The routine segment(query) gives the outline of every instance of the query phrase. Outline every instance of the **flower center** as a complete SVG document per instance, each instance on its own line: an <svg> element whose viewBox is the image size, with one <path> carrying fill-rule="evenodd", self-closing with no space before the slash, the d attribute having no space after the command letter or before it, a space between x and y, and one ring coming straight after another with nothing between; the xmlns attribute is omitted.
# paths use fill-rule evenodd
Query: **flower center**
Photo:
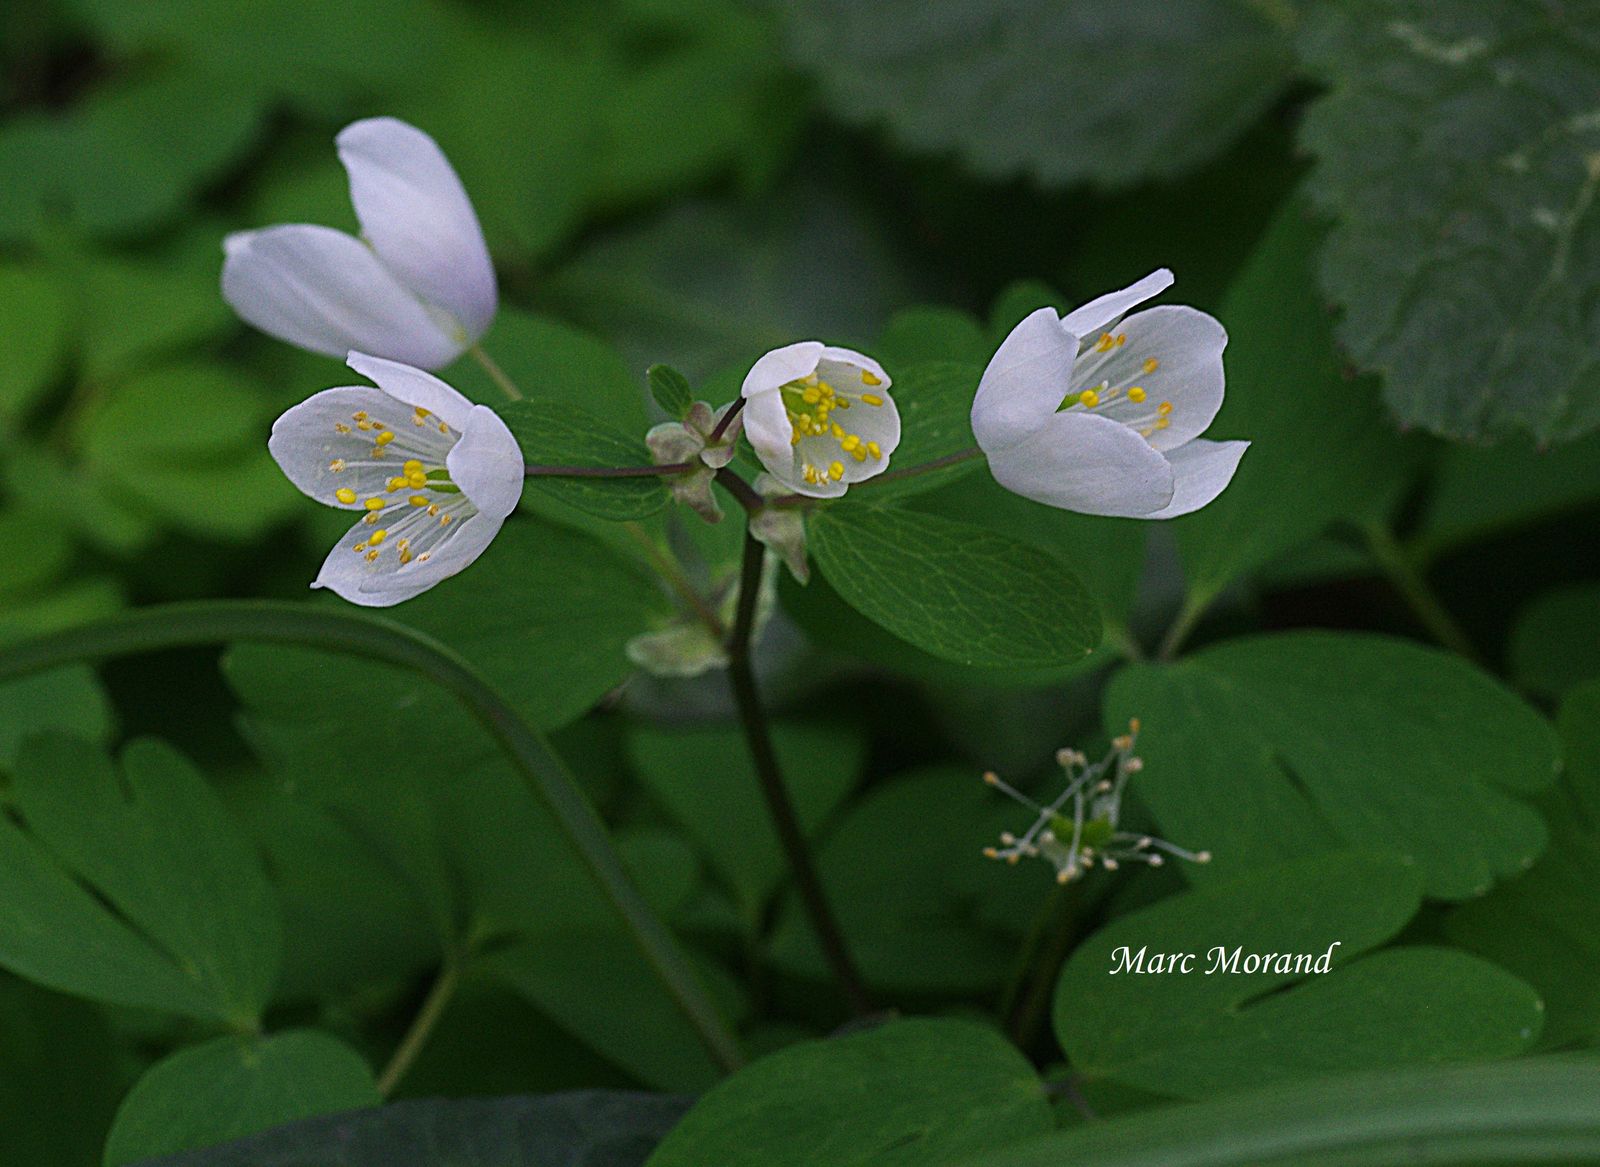
<svg viewBox="0 0 1600 1167"><path fill-rule="evenodd" d="M878 441L865 439L836 419L835 414L846 412L855 404L880 409L885 402L882 396L868 392L854 393L842 392L813 373L779 387L791 429L790 445L798 447L808 438L819 439L803 452L810 455L803 463L801 474L806 482L816 485L827 479L840 482L845 472L845 457L859 463L882 458L882 451ZM862 385L872 387L883 383L873 373L861 370Z"/></svg>
<svg viewBox="0 0 1600 1167"><path fill-rule="evenodd" d="M1151 407L1147 405L1150 393L1136 381L1157 371L1162 363L1155 357L1148 357L1140 362L1136 371L1115 382L1105 376L1087 388L1068 392L1058 407L1058 412L1080 407L1086 410L1103 410L1105 415L1136 430L1146 439L1169 427L1173 406L1170 401L1162 401ZM1095 342L1084 344L1080 350L1080 360L1086 355L1090 357L1086 368L1074 370L1074 379L1080 383L1095 376L1107 362L1127 341L1126 333L1112 334L1103 332Z"/></svg>

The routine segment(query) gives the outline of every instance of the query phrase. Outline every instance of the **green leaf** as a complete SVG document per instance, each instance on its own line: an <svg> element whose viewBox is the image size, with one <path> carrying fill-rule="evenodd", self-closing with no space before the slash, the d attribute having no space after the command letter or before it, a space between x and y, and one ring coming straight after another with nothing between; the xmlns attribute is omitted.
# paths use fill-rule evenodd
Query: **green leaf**
<svg viewBox="0 0 1600 1167"><path fill-rule="evenodd" d="M226 1037L176 1052L151 1067L128 1094L117 1114L103 1154L105 1167L115 1167L218 1143L282 1124L344 1110L377 1106L381 1100L366 1062L343 1042L320 1032L300 1029L261 1039Z"/></svg>
<svg viewBox="0 0 1600 1167"><path fill-rule="evenodd" d="M641 438L626 435L607 422L575 406L552 407L521 400L498 408L521 447L523 456L530 465L610 469L651 465L654 460ZM532 475L529 486L598 517L617 521L638 520L660 510L670 499L665 479L659 476L605 478Z"/></svg>
<svg viewBox="0 0 1600 1167"><path fill-rule="evenodd" d="M970 422L970 413L983 365L975 363L937 360L912 363L892 372L892 393L902 421L902 439L893 456L891 472L904 472L941 459L977 449ZM875 501L921 493L961 478L983 465L981 457L973 457L939 470L899 480L869 481L868 493Z"/></svg>
<svg viewBox="0 0 1600 1167"><path fill-rule="evenodd" d="M687 379L679 372L668 365L656 364L647 369L648 385L653 398L659 407L672 419L681 420L687 413L694 400L693 392Z"/></svg>
<svg viewBox="0 0 1600 1167"><path fill-rule="evenodd" d="M214 237L203 262L191 260L183 265L136 261L103 255L73 256L61 273L78 288L80 373L87 379L102 380L134 372L160 358L177 353L236 328L236 319L217 291L217 244ZM180 395L172 408L209 409L205 396L186 398ZM203 434L208 427L187 427Z"/></svg>
<svg viewBox="0 0 1600 1167"><path fill-rule="evenodd" d="M30 109L0 129L0 184L9 194L0 209L0 240L25 241L52 221L63 219L93 234L120 237L148 231L178 216L201 186L217 177L252 145L266 109L249 87L222 85L203 72L179 65L147 71L96 90L63 114L52 116Z"/></svg>
<svg viewBox="0 0 1600 1167"><path fill-rule="evenodd" d="M971 770L939 768L909 774L870 790L823 839L817 861L821 878L861 972L870 983L898 993L982 992L997 986L1016 959L1012 935L1019 935L1037 910L1047 882L1026 880L1014 869L984 861L980 851L1014 821L1013 806L999 801ZM789 972L819 980L827 978L827 966L798 901L787 900L772 941L772 959Z"/></svg>
<svg viewBox="0 0 1600 1167"><path fill-rule="evenodd" d="M20 419L49 387L64 365L70 334L71 317L68 297L59 282L46 272L33 267L8 264L0 267L0 348L8 357L0 366L0 421L10 423Z"/></svg>
<svg viewBox="0 0 1600 1167"><path fill-rule="evenodd" d="M1200 511L1175 521L1191 594L1199 603L1209 600L1231 580L1310 540L1333 521L1378 518L1393 504L1409 477L1408 449L1387 424L1372 380L1349 380L1333 344L1328 319L1312 279L1312 256L1322 234L1294 200L1284 207L1225 300L1219 314L1231 337L1225 359L1228 381L1225 404L1206 436L1251 439L1252 443L1227 491Z"/></svg>
<svg viewBox="0 0 1600 1167"><path fill-rule="evenodd" d="M794 57L817 76L830 109L851 121L884 122L903 145L924 152L956 152L976 172L994 178L1024 174L1050 186L1088 181L1111 187L1178 175L1220 153L1268 108L1290 77L1289 41L1258 6L1211 0L1138 0L1109 7L1089 0L960 0L929 8L912 0L859 5L846 0L789 0L783 7Z"/></svg>
<svg viewBox="0 0 1600 1167"><path fill-rule="evenodd" d="M580 1164L596 1167L641 1167L650 1150L683 1113L683 1103L677 1098L619 1091L586 1090L540 1097L403 1101L372 1110L294 1123L261 1135L207 1150L150 1161L145 1167L376 1167L509 1167L513 1165Z"/></svg>
<svg viewBox="0 0 1600 1167"><path fill-rule="evenodd" d="M1546 854L1525 875L1485 897L1458 907L1446 922L1446 934L1453 942L1503 965L1537 988L1549 1009L1543 1044L1552 1049L1595 1044L1600 1038L1600 983L1594 972L1600 965L1600 903L1593 891L1600 883L1600 681L1573 689L1562 706L1558 722L1565 748L1563 783L1544 800L1553 836Z"/></svg>
<svg viewBox="0 0 1600 1167"><path fill-rule="evenodd" d="M890 631L926 651L962 664L1013 667L1060 665L1086 656L1099 640L1097 605L1063 563L1041 550L981 527L926 514L855 505L831 507L807 522L811 550L828 581L848 603Z"/></svg>
<svg viewBox="0 0 1600 1167"><path fill-rule="evenodd" d="M137 740L124 751L119 772L100 748L73 737L47 736L26 741L17 760L13 798L34 838L76 877L94 888L129 927L127 936L149 946L150 957L136 962L142 969L152 960L165 962L189 989L167 1006L177 1011L242 1024L254 1023L269 1000L281 960L282 926L277 900L262 871L258 856L200 775L173 749L153 739ZM28 976L61 988L120 1002L126 998L74 983L75 976L117 978L115 964L90 972L42 962L43 952L26 967L13 956L6 961ZM53 927L63 951L123 925L108 913L102 922L74 937L64 923ZM43 908L18 896L17 912ZM26 942L20 934L12 937L13 953Z"/></svg>
<svg viewBox="0 0 1600 1167"><path fill-rule="evenodd" d="M926 306L899 310L890 318L880 335L875 351L892 376L899 379L902 366L937 361L984 365L994 349L980 323L968 313L954 308Z"/></svg>
<svg viewBox="0 0 1600 1167"><path fill-rule="evenodd" d="M1086 1075L1181 1097L1204 1097L1257 1083L1396 1065L1514 1055L1529 1046L1542 1021L1542 1004L1529 986L1490 964L1448 949L1401 948L1355 959L1397 933L1419 909L1421 882L1416 868L1398 858L1332 852L1262 869L1238 880L1173 897L1117 920L1078 947L1058 981L1054 1003L1055 1031L1074 1068ZM1264 958L1264 969L1249 968L1252 958Z"/></svg>
<svg viewBox="0 0 1600 1167"><path fill-rule="evenodd" d="M1568 440L1600 426L1600 360L1594 349L1587 307L1598 289L1590 257L1600 238L1593 202L1600 179L1600 120L1594 116L1593 78L1600 65L1600 19L1586 6L1553 8L1533 0L1486 5L1470 0L1360 0L1308 10L1298 47L1331 91L1308 110L1300 140L1319 160L1310 178L1310 193L1338 220L1322 257L1323 286L1345 311L1338 335L1362 367L1384 373L1386 402L1399 420L1456 439L1494 438L1521 431L1542 442Z"/></svg>
<svg viewBox="0 0 1600 1167"><path fill-rule="evenodd" d="M1216 856L1209 868L1184 868L1196 878L1237 874L1312 851L1344 847L1381 850L1414 858L1429 896L1456 900L1486 892L1494 881L1520 872L1536 858L1547 840L1543 821L1522 799L1547 786L1555 776L1556 742L1549 724L1492 679L1454 656L1384 637L1363 634L1303 632L1234 640L1169 666L1131 665L1114 679L1105 697L1106 726L1117 733L1135 716L1144 723L1138 747L1146 762L1136 788L1172 841Z"/></svg>
<svg viewBox="0 0 1600 1167"><path fill-rule="evenodd" d="M115 726L115 712L94 672L87 665L72 665L0 685L0 766L8 769L15 766L22 744L28 737L53 731L68 732L102 746L109 746Z"/></svg>
<svg viewBox="0 0 1600 1167"><path fill-rule="evenodd" d="M1600 678L1600 638L1584 635L1582 631L1600 628L1600 585L1582 584L1543 594L1520 612L1512 631L1509 670L1516 683L1525 690L1556 699L1581 682Z"/></svg>
<svg viewBox="0 0 1600 1167"><path fill-rule="evenodd" d="M0 1049L5 1050L5 1071L0 1077L0 1161L39 1167L82 1167L96 1162L107 1130L125 1085L122 1055L107 1019L97 1007L6 977L0 980Z"/></svg>
<svg viewBox="0 0 1600 1167"><path fill-rule="evenodd" d="M799 1044L756 1062L710 1090L659 1146L647 1167L755 1167L932 1167L1051 1127L1042 1085L1023 1056L996 1033L966 1021L902 1020L851 1036Z"/></svg>
<svg viewBox="0 0 1600 1167"><path fill-rule="evenodd" d="M1312 1163L1348 1167L1390 1167L1394 1164L1583 1163L1600 1158L1600 1121L1592 1102L1600 1087L1600 1059L1588 1056L1523 1058L1499 1064L1443 1067L1413 1067L1298 1083L1281 1083L1202 1103L1152 1109L993 1149L959 1167L1061 1167L1065 1164L1092 1164L1097 1167L1307 1167Z"/></svg>
<svg viewBox="0 0 1600 1167"><path fill-rule="evenodd" d="M726 880L750 922L759 922L765 903L787 872L787 864L770 819L743 737L736 729L720 727L672 729L637 726L628 735L629 757L649 792L698 843L706 861ZM859 781L867 744L859 732L838 724L778 723L772 729L780 766L804 829L814 832Z"/></svg>

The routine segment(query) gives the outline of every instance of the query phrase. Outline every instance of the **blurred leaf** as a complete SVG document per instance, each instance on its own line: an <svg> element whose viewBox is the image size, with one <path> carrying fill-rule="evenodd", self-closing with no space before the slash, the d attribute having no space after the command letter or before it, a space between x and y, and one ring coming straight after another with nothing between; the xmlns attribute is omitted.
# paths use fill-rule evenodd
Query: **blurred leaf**
<svg viewBox="0 0 1600 1167"><path fill-rule="evenodd" d="M1454 439L1480 439L1524 431L1541 442L1568 440L1600 426L1600 372L1590 315L1600 238L1591 206L1600 178L1600 122L1594 111L1593 78L1600 65L1600 14L1588 6L1554 6L1533 0L1484 5L1473 0L1357 0L1309 10L1298 42L1305 59L1332 87L1303 120L1301 140L1319 159L1309 182L1312 195L1337 219L1322 259L1323 286L1345 310L1338 335L1363 368L1384 372L1385 399L1398 419Z"/></svg>
<svg viewBox="0 0 1600 1167"><path fill-rule="evenodd" d="M1537 988L1548 1009L1543 1046L1557 1049L1578 1045L1593 1046L1600 1038L1600 982L1593 973L1600 964L1600 899L1593 894L1600 881L1600 682L1574 688L1563 704L1558 722L1566 752L1564 781L1544 799L1553 836L1547 852L1527 874L1477 901L1462 905L1446 921L1445 932L1452 942L1502 964Z"/></svg>
<svg viewBox="0 0 1600 1167"><path fill-rule="evenodd" d="M694 401L694 395L688 380L679 372L668 365L656 364L647 369L647 381L652 396L658 406L673 420L681 420L686 415Z"/></svg>
<svg viewBox="0 0 1600 1167"><path fill-rule="evenodd" d="M1006 900L1007 887L1025 887L1012 869L983 861L981 851L1009 821L1009 808L996 802L975 773L941 767L904 776L874 789L846 810L839 824L825 835L817 856L820 875L863 976L872 984L897 992L985 991L998 984L1014 961L1014 940L990 913L995 905ZM786 902L772 941L772 959L784 969L819 980L827 977L826 965L797 901ZM1037 903L1045 887L1037 883L1025 898Z"/></svg>
<svg viewBox="0 0 1600 1167"><path fill-rule="evenodd" d="M96 235L122 237L147 232L177 217L203 186L213 181L254 143L266 109L248 87L221 84L201 71L174 65L109 84L60 115L26 111L0 128L0 183L9 193L0 208L0 240L22 242L61 219Z"/></svg>
<svg viewBox="0 0 1600 1167"><path fill-rule="evenodd" d="M7 355L0 367L0 422L15 422L31 409L65 365L72 324L70 301L59 281L47 272L30 266L0 265L0 351Z"/></svg>
<svg viewBox="0 0 1600 1167"><path fill-rule="evenodd" d="M149 1069L129 1093L118 1112L104 1151L104 1167L115 1167L214 1144L318 1115L381 1104L381 1100L366 1063L348 1045L320 1032L299 1029L264 1038L225 1037L175 1052Z"/></svg>
<svg viewBox="0 0 1600 1167"><path fill-rule="evenodd" d="M1397 948L1358 958L1397 933L1420 907L1420 874L1405 860L1352 853L1333 853L1296 860L1166 900L1118 919L1077 947L1057 983L1054 1011L1056 1033L1074 1067L1082 1073L1180 1097L1207 1097L1245 1086L1334 1072L1515 1055L1530 1045L1542 1022L1542 1006L1531 988L1495 966L1448 949ZM1148 952L1159 969L1168 954L1193 958L1178 971L1129 972L1127 964ZM1235 948L1241 965L1270 953L1263 970L1230 971ZM1322 974L1315 961L1330 953L1333 972Z"/></svg>
<svg viewBox="0 0 1600 1167"><path fill-rule="evenodd" d="M13 500L35 516L47 516L62 528L77 533L104 548L126 556L153 540L158 530L149 517L132 508L127 500L106 489L103 484L82 474L48 450L32 443L8 449L0 467Z"/></svg>
<svg viewBox="0 0 1600 1167"><path fill-rule="evenodd" d="M788 185L781 195L746 207L686 202L638 226L604 237L551 277L545 292L565 313L611 338L637 368L664 361L680 369L696 384L731 365L749 366L763 351L810 336L839 344L865 344L896 302L907 298L907 279L895 266L879 230L833 188L806 181Z"/></svg>
<svg viewBox="0 0 1600 1167"><path fill-rule="evenodd" d="M1225 360L1228 377L1226 402L1206 437L1251 439L1252 443L1227 491L1200 511L1175 521L1191 594L1199 603L1210 599L1236 577L1311 539L1333 521L1377 519L1393 504L1409 476L1407 446L1389 429L1371 380L1349 380L1333 345L1328 319L1311 277L1312 254L1322 234L1295 201L1285 205L1222 306L1221 319L1231 337Z"/></svg>
<svg viewBox="0 0 1600 1167"><path fill-rule="evenodd" d="M794 57L817 75L830 109L851 121L884 122L903 145L923 152L955 152L978 173L988 177L1029 176L1049 186L1089 181L1111 187L1178 175L1222 152L1269 107L1288 81L1292 62L1287 39L1259 6L1215 0L1135 0L1110 7L1087 0L962 0L930 6L907 0L861 5L845 0L788 0L783 6Z"/></svg>
<svg viewBox="0 0 1600 1167"><path fill-rule="evenodd" d="M62 576L72 557L73 547L67 533L48 517L31 510L8 509L0 511L0 546L27 549L25 554L7 556L0 564L0 597L17 600L47 587Z"/></svg>
<svg viewBox="0 0 1600 1167"><path fill-rule="evenodd" d="M109 578L92 577L53 584L44 595L35 599L8 598L0 609L0 643L66 628L114 613L124 606L123 594L118 584Z"/></svg>
<svg viewBox="0 0 1600 1167"><path fill-rule="evenodd" d="M68 266L66 272L75 280L80 299L79 371L84 378L99 380L133 371L152 361L225 333L236 326L233 315L219 294L218 281L223 258L219 239L208 262L202 267L139 262L99 256Z"/></svg>
<svg viewBox="0 0 1600 1167"><path fill-rule="evenodd" d="M1600 434L1547 450L1538 450L1526 441L1510 440L1490 449L1461 446L1445 447L1439 455L1416 541L1427 556L1437 556L1474 541L1498 536L1518 527L1555 517L1600 500Z"/></svg>
<svg viewBox="0 0 1600 1167"><path fill-rule="evenodd" d="M104 1136L125 1085L113 1032L98 1008L7 977L0 981L0 1048L5 1051L5 1068L0 1078L0 1154L5 1162L40 1167L80 1167L98 1163Z"/></svg>
<svg viewBox="0 0 1600 1167"><path fill-rule="evenodd" d="M101 746L109 746L115 727L115 714L102 686L91 668L86 665L71 665L0 685L0 765L8 769L15 766L22 744L28 737L55 731L68 732Z"/></svg>
<svg viewBox="0 0 1600 1167"><path fill-rule="evenodd" d="M1184 868L1193 880L1234 875L1309 852L1345 847L1382 850L1414 859L1429 897L1463 900L1530 866L1547 841L1544 823L1522 799L1549 785L1555 775L1556 743L1550 725L1491 678L1453 656L1398 640L1364 634L1303 632L1234 640L1167 666L1131 665L1113 679L1105 698L1107 732L1120 732L1130 718L1141 718L1139 795L1174 842L1215 855L1209 868Z"/></svg>
<svg viewBox="0 0 1600 1167"><path fill-rule="evenodd" d="M270 996L280 966L283 936L277 901L262 872L256 853L201 777L181 755L154 738L129 744L116 769L101 748L74 737L52 736L29 739L18 756L12 796L35 841L115 910L77 936L57 922L53 938L10 936L17 971L54 986L120 1002L153 1004L195 1016L248 1025L258 1019ZM67 952L113 930L149 948L137 964L164 963L186 988L166 1003L139 1000L144 992L120 994L116 961L95 969L72 969ZM77 900L83 893L58 873L52 898ZM19 921L46 901L13 893ZM90 984L109 976L111 993ZM17 832L12 841L18 849L31 845Z"/></svg>
<svg viewBox="0 0 1600 1167"><path fill-rule="evenodd" d="M610 422L571 404L555 408L543 403L516 400L498 409L519 443L524 460L531 465L583 468L621 468L653 465L653 459L641 436L630 436ZM656 512L670 501L665 478L657 476L622 478L593 478L534 475L527 480L530 487L599 517L615 521L638 520Z"/></svg>
<svg viewBox="0 0 1600 1167"><path fill-rule="evenodd" d="M1574 1056L1518 1059L1498 1064L1446 1067L1412 1067L1247 1090L1203 1103L1155 1108L996 1149L958 1167L1058 1167L1065 1163L1106 1167L1307 1167L1312 1163L1345 1167L1390 1167L1394 1164L1581 1163L1600 1155L1600 1128L1592 1101L1600 1085L1600 1059Z"/></svg>
<svg viewBox="0 0 1600 1167"><path fill-rule="evenodd" d="M1584 634L1589 630L1600 629L1600 585L1582 584L1550 592L1535 600L1520 612L1512 631L1509 670L1514 681L1525 690L1550 698L1558 698L1581 682L1600 678L1600 638Z"/></svg>
<svg viewBox="0 0 1600 1167"><path fill-rule="evenodd" d="M756 1167L931 1167L1051 1128L1052 1122L1042 1086L1024 1057L998 1034L968 1021L896 1020L868 1032L796 1045L757 1061L710 1090L662 1141L648 1167Z"/></svg>
<svg viewBox="0 0 1600 1167"><path fill-rule="evenodd" d="M813 516L807 524L811 550L832 587L854 607L895 634L936 655L964 664L1011 667L1060 665L1087 656L1100 639L1095 605L1064 564L1045 552L982 527L915 512L856 505L832 507Z"/></svg>
<svg viewBox="0 0 1600 1167"><path fill-rule="evenodd" d="M734 891L748 922L759 922L766 900L787 875L787 864L761 794L759 782L740 731L730 727L671 729L640 725L632 728L628 736L629 757L648 791L698 844L704 857ZM779 722L773 726L774 743L789 792L804 829L814 833L859 781L867 742L855 728L835 722L820 724Z"/></svg>
<svg viewBox="0 0 1600 1167"><path fill-rule="evenodd" d="M569 1164L576 1167L641 1167L652 1148L681 1115L685 1104L675 1097L616 1091L577 1091L543 1097L405 1101L370 1110L299 1122L255 1137L205 1151L154 1160L145 1167L353 1167L499 1167Z"/></svg>
<svg viewBox="0 0 1600 1167"><path fill-rule="evenodd" d="M987 362L993 348L979 322L968 313L952 308L927 306L902 309L892 315L881 333L875 350L893 377L900 378L900 366L926 362L950 362L981 366Z"/></svg>

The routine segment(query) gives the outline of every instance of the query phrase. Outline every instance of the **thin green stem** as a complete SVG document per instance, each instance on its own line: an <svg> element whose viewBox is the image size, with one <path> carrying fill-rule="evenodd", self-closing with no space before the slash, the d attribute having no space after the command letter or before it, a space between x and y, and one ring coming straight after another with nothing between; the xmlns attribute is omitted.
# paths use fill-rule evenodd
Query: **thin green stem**
<svg viewBox="0 0 1600 1167"><path fill-rule="evenodd" d="M490 377L509 398L514 401L522 400L524 396L515 383L486 352L479 344L474 343L468 351Z"/></svg>
<svg viewBox="0 0 1600 1167"><path fill-rule="evenodd" d="M1081 886L1072 894L1063 886L1052 899L1044 916L1042 929L1034 940L1034 949L1024 987L1007 1013L1006 1030L1018 1047L1025 1050L1032 1046L1046 1017L1060 970L1070 952L1077 933L1075 922L1082 900Z"/></svg>
<svg viewBox="0 0 1600 1167"><path fill-rule="evenodd" d="M719 642L727 638L729 630L707 600L686 576L670 553L662 549L642 524L636 521L628 521L623 524L628 534L641 546L652 566L678 596L695 614L707 631Z"/></svg>
<svg viewBox="0 0 1600 1167"><path fill-rule="evenodd" d="M1173 622L1168 628L1156 653L1157 659L1164 662L1174 660L1185 642L1209 607L1212 597L1190 594L1185 600Z"/></svg>
<svg viewBox="0 0 1600 1167"><path fill-rule="evenodd" d="M1406 550L1384 524L1374 523L1362 527L1367 548L1374 561L1420 623L1440 645L1474 663L1483 664L1477 649L1434 592Z"/></svg>
<svg viewBox="0 0 1600 1167"><path fill-rule="evenodd" d="M462 973L462 962L453 954L447 954L435 980L407 1031L377 1080L377 1087L381 1097L388 1098L408 1072L428 1041L459 985Z"/></svg>
<svg viewBox="0 0 1600 1167"><path fill-rule="evenodd" d="M695 468L693 463L679 462L646 466L611 467L569 466L526 464L524 470L525 477L623 478L637 478L677 474Z"/></svg>
<svg viewBox="0 0 1600 1167"><path fill-rule="evenodd" d="M799 817L785 784L752 667L751 649L766 548L746 529L737 613L728 645L730 685L767 808L793 873L802 904L829 966L848 1005L857 1017L871 1013L871 1004L825 892L801 828Z"/></svg>
<svg viewBox="0 0 1600 1167"><path fill-rule="evenodd" d="M348 653L412 669L453 695L488 730L546 808L619 917L624 928L717 1063L730 1071L744 1063L737 1042L670 934L632 884L603 825L579 788L543 741L485 679L452 649L414 630L370 614L310 609L300 604L266 601L208 601L165 605L129 611L103 621L17 643L0 654L0 683L63 664L166 649L246 641L291 644Z"/></svg>
<svg viewBox="0 0 1600 1167"><path fill-rule="evenodd" d="M903 480L927 474L977 458L985 456L979 447L973 447L943 456L918 465L898 470L889 471L856 484L854 489L859 489L873 485Z"/></svg>

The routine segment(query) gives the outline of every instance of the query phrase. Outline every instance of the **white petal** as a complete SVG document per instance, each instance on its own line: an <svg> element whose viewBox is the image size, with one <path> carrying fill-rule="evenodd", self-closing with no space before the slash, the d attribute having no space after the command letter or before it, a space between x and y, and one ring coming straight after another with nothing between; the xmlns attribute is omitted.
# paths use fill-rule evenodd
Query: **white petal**
<svg viewBox="0 0 1600 1167"><path fill-rule="evenodd" d="M825 346L815 340L796 343L770 351L757 360L745 377L740 394L748 400L757 394L776 389L787 383L807 376L815 370L824 352Z"/></svg>
<svg viewBox="0 0 1600 1167"><path fill-rule="evenodd" d="M363 233L379 257L415 295L455 317L465 331L465 341L475 340L489 327L498 305L495 275L478 220L458 176L433 139L420 130L394 118L363 119L348 126L336 138L339 155L349 175L351 198Z"/></svg>
<svg viewBox="0 0 1600 1167"><path fill-rule="evenodd" d="M1164 456L1150 447L1136 432L1113 420L1077 412L1054 414L1026 440L989 454L990 469L997 481L1017 494L1050 505L1084 514L1123 517L1144 517L1168 505L1173 496L1173 469Z"/></svg>
<svg viewBox="0 0 1600 1167"><path fill-rule="evenodd" d="M519 445L504 421L490 408L478 404L472 410L459 440L449 453L446 464L452 481L462 489L478 510L496 520L502 520L515 509L522 493L525 477L525 463Z"/></svg>
<svg viewBox="0 0 1600 1167"><path fill-rule="evenodd" d="M391 574L375 577L367 581L361 588L362 602L387 606L409 599L470 566L488 547L505 522L483 513L477 513L453 525L448 536L433 549L430 559L424 562L412 561Z"/></svg>
<svg viewBox="0 0 1600 1167"><path fill-rule="evenodd" d="M1231 480L1243 454L1250 444L1246 441L1220 441L1194 440L1168 453L1174 475L1175 487L1172 499L1168 505L1143 517L1154 519L1167 519L1189 513L1206 505L1218 496Z"/></svg>
<svg viewBox="0 0 1600 1167"><path fill-rule="evenodd" d="M363 242L331 228L309 225L288 225L230 235L224 240L225 262L221 279L223 297L243 319L271 335L312 351L342 358L352 349L374 352L425 367L439 367L452 361L464 347L450 336L425 306L406 289Z"/></svg>
<svg viewBox="0 0 1600 1167"><path fill-rule="evenodd" d="M1127 341L1103 355L1090 348L1080 354L1073 376L1073 390L1100 389L1102 400L1093 410L1146 433L1156 450L1171 450L1195 438L1211 424L1224 399L1224 372L1222 356L1228 337L1220 322L1202 311L1186 306L1160 306L1125 318L1117 330ZM1135 403L1126 395L1129 387L1142 388L1144 400ZM1154 372L1144 372L1144 364L1152 358L1158 362ZM1157 420L1166 420L1164 428L1156 428ZM1172 408L1164 415L1159 412L1164 405Z"/></svg>
<svg viewBox="0 0 1600 1167"><path fill-rule="evenodd" d="M432 466L443 465L451 440L431 429L420 434L410 432L398 414L394 399L380 390L366 385L325 389L287 411L274 422L268 449L290 480L307 495L328 505L361 510L366 498L387 496L386 484L405 460L415 456ZM398 436L378 455L374 437L387 427ZM356 414L363 414L377 424L366 431L358 428ZM343 488L355 492L353 501L341 501L335 493Z"/></svg>
<svg viewBox="0 0 1600 1167"><path fill-rule="evenodd" d="M1121 291L1109 293L1075 309L1062 319L1063 326L1077 338L1090 338L1140 303L1160 293L1175 282L1170 269L1161 268Z"/></svg>
<svg viewBox="0 0 1600 1167"><path fill-rule="evenodd" d="M389 606L406 600L462 570L480 556L504 522L479 513L459 494L440 509L454 520L447 527L425 509L398 505L376 522L358 521L331 551L311 587L329 588L348 601L365 606ZM412 559L402 564L400 548L402 538L411 541ZM370 541L379 530L386 532L382 543L374 547Z"/></svg>
<svg viewBox="0 0 1600 1167"><path fill-rule="evenodd" d="M852 366L870 373L886 386L890 385L890 379L881 365L871 358L854 350L833 346L824 346L819 357L819 363L830 362Z"/></svg>
<svg viewBox="0 0 1600 1167"><path fill-rule="evenodd" d="M791 441L793 430L782 398L776 389L748 396L743 411L745 433L766 469L793 489L796 457Z"/></svg>
<svg viewBox="0 0 1600 1167"><path fill-rule="evenodd" d="M474 408L471 401L436 376L405 363L353 351L348 353L346 365L375 382L384 393L407 405L428 410L458 434L464 430Z"/></svg>
<svg viewBox="0 0 1600 1167"><path fill-rule="evenodd" d="M1078 350L1078 339L1063 327L1053 308L1040 308L1021 321L1003 341L985 369L972 406L971 423L978 445L991 455L1029 437L1054 413L1071 387L1073 363Z"/></svg>

